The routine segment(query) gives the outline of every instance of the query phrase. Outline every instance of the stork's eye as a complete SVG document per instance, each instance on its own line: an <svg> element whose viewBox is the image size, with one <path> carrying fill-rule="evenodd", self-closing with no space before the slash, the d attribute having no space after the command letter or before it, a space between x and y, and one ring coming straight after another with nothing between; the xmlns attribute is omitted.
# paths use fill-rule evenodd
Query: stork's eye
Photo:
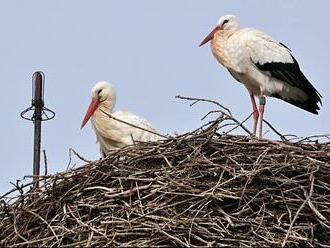
<svg viewBox="0 0 330 248"><path fill-rule="evenodd" d="M223 26L230 21L228 20L224 20L222 26Z"/></svg>
<svg viewBox="0 0 330 248"><path fill-rule="evenodd" d="M101 89L100 90L99 89L97 93L99 96L102 91L102 89Z"/></svg>

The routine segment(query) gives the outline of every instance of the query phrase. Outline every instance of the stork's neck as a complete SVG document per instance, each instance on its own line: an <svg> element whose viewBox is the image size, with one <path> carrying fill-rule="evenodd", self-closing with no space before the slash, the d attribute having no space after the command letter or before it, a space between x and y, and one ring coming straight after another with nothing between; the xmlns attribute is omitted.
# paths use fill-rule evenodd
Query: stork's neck
<svg viewBox="0 0 330 248"><path fill-rule="evenodd" d="M229 57L227 54L228 39L237 31L235 30L224 30L216 33L211 41L211 46L212 52L214 56L220 63L226 67L230 67L229 64Z"/></svg>
<svg viewBox="0 0 330 248"><path fill-rule="evenodd" d="M223 30L219 31L214 34L214 39L213 37L212 42L216 42L220 43L218 42L224 43L235 33L240 29L238 28L232 28L234 29L227 30Z"/></svg>
<svg viewBox="0 0 330 248"><path fill-rule="evenodd" d="M114 106L114 102L112 101L104 101L100 102L97 108L94 112L91 119L92 125L96 133L98 133L100 135L105 137L108 129L111 125L112 121L112 119L108 117L105 113L107 113L111 114L113 111Z"/></svg>
<svg viewBox="0 0 330 248"><path fill-rule="evenodd" d="M112 113L114 108L115 102L110 100L106 100L101 102L100 101L98 108L98 110L102 109L103 111L111 113L111 111Z"/></svg>
<svg viewBox="0 0 330 248"><path fill-rule="evenodd" d="M92 117L93 119L97 119L101 117L99 116L103 117L105 116L104 112L108 113L112 113L114 108L114 104L116 104L112 101L107 100L100 102L97 108L93 114Z"/></svg>

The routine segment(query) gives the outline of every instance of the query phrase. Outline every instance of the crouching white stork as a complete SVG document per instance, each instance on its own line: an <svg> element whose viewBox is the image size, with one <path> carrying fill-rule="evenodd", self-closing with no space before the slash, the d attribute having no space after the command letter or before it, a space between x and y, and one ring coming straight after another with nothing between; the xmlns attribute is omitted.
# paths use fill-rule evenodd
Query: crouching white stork
<svg viewBox="0 0 330 248"><path fill-rule="evenodd" d="M80 128L82 129L91 117L91 119L93 128L100 146L100 151L103 157L111 150L121 148L125 146L134 144L135 141L155 141L165 136L158 135L155 129L147 121L132 113L124 111L117 111L113 112L116 100L116 94L113 86L104 81L95 84L91 91L92 99ZM106 113L110 114L109 117Z"/></svg>
<svg viewBox="0 0 330 248"><path fill-rule="evenodd" d="M259 118L259 129L258 136L262 139L262 127L264 110L267 96L278 98L314 114L318 114L319 107L317 103L321 103L321 94L317 91L300 70L298 63L292 55L290 49L266 34L258 30L250 28L241 29L236 17L232 15L225 15L219 19L216 26L204 40L200 43L200 47L211 40L211 47L214 57L225 67L236 80L244 84L249 92L253 109L253 133L256 134L258 120ZM254 96L259 96L259 112L257 108Z"/></svg>

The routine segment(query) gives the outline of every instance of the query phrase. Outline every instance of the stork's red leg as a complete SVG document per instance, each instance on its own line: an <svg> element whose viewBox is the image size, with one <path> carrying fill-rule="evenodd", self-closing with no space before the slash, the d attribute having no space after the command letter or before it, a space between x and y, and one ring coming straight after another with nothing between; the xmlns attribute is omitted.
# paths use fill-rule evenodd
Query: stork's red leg
<svg viewBox="0 0 330 248"><path fill-rule="evenodd" d="M258 137L261 138L262 138L262 132L263 118L265 107L266 101L265 97L261 96L259 99L259 112L260 116L259 121L259 130Z"/></svg>
<svg viewBox="0 0 330 248"><path fill-rule="evenodd" d="M257 124L258 122L259 114L255 100L254 95L253 93L250 93L250 98L252 103L253 113L253 134L256 135Z"/></svg>

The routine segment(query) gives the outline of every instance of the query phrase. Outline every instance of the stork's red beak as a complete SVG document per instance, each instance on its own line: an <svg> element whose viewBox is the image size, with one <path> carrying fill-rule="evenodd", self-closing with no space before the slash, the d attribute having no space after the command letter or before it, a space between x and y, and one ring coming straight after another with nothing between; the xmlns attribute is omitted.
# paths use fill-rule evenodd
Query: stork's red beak
<svg viewBox="0 0 330 248"><path fill-rule="evenodd" d="M99 104L99 100L96 98L92 98L92 100L89 106L82 123L80 129L82 129L88 121L94 112L97 108Z"/></svg>
<svg viewBox="0 0 330 248"><path fill-rule="evenodd" d="M199 46L201 46L205 44L211 40L212 39L213 39L215 33L219 30L220 30L220 27L216 26L203 40L200 44Z"/></svg>

